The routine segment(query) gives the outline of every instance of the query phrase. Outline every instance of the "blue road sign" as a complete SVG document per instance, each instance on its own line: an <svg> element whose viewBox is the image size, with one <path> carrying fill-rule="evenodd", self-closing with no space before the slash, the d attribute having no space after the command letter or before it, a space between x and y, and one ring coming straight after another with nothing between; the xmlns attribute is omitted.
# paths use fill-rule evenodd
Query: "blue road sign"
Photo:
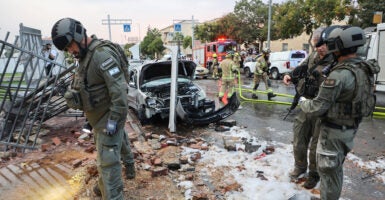
<svg viewBox="0 0 385 200"><path fill-rule="evenodd" d="M177 23L179 24L174 24L174 31L179 32L181 32L181 24Z"/></svg>
<svg viewBox="0 0 385 200"><path fill-rule="evenodd" d="M124 31L125 32L131 32L131 28L130 24L125 24L123 25Z"/></svg>

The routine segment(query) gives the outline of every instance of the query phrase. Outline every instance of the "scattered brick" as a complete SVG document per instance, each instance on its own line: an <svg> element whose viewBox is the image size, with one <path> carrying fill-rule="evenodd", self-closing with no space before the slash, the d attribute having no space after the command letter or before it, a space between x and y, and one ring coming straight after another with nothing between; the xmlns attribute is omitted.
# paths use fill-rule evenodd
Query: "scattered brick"
<svg viewBox="0 0 385 200"><path fill-rule="evenodd" d="M157 167L151 170L151 176L154 177L163 176L168 174L168 168L164 167Z"/></svg>
<svg viewBox="0 0 385 200"><path fill-rule="evenodd" d="M89 153L93 153L96 149L96 147L94 146L89 146L89 147L85 149L85 152Z"/></svg>
<svg viewBox="0 0 385 200"><path fill-rule="evenodd" d="M52 142L56 145L54 146L58 146L62 143L61 142L60 138L56 137L52 138Z"/></svg>
<svg viewBox="0 0 385 200"><path fill-rule="evenodd" d="M48 151L50 149L51 145L50 143L44 143L46 144L42 144L41 147L41 151L44 152Z"/></svg>
<svg viewBox="0 0 385 200"><path fill-rule="evenodd" d="M74 160L72 163L72 167L75 168L79 167L82 163L82 160L78 159Z"/></svg>

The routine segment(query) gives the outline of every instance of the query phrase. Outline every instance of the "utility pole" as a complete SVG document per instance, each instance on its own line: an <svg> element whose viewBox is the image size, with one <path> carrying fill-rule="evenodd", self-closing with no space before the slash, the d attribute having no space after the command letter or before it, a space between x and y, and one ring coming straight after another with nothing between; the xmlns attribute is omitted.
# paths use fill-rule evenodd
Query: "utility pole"
<svg viewBox="0 0 385 200"><path fill-rule="evenodd" d="M192 46L192 60L194 60L193 50L195 46L194 39L194 17L192 14L192 43L191 48Z"/></svg>
<svg viewBox="0 0 385 200"><path fill-rule="evenodd" d="M268 17L268 29L267 44L267 48L270 49L270 36L271 32L270 34L271 28L271 8L272 0L269 0L269 4Z"/></svg>
<svg viewBox="0 0 385 200"><path fill-rule="evenodd" d="M109 38L110 42L112 40L111 35L111 25L119 25L132 24L132 20L130 19L110 19L110 15L108 13L107 18L108 19L102 19L102 25L108 25L109 33Z"/></svg>

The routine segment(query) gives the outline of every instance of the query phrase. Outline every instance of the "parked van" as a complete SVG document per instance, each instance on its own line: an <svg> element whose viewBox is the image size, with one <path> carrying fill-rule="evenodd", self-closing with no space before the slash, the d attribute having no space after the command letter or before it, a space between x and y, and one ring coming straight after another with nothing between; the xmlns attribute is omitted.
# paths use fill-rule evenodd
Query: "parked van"
<svg viewBox="0 0 385 200"><path fill-rule="evenodd" d="M380 71L377 75L376 80L376 91L378 92L385 93L385 48L383 48L385 45L385 23L379 23L373 30L366 33L366 43L365 45L358 48L357 54L363 58L364 59L376 59L378 62L380 66ZM377 98L377 101L379 101L379 98Z"/></svg>
<svg viewBox="0 0 385 200"><path fill-rule="evenodd" d="M302 50L292 50L288 51L276 52L270 53L270 57L269 59L271 64L269 70L270 70L270 74L272 79L280 79L281 77L284 73L292 71L294 68L298 66L298 65L307 55L306 51Z"/></svg>

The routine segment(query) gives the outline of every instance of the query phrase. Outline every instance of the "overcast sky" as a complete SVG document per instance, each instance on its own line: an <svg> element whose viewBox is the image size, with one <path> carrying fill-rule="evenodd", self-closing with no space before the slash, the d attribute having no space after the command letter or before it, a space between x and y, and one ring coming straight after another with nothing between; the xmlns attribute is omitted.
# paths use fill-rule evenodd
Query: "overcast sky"
<svg viewBox="0 0 385 200"><path fill-rule="evenodd" d="M130 38L139 36L144 38L148 26L155 28L161 29L173 24L173 20L179 20L192 19L193 15L195 20L202 22L224 16L228 13L233 11L236 0L0 0L1 15L0 22L0 39L4 40L5 34L8 30L11 34L19 34L19 24L41 30L43 37L49 37L51 32L52 25L58 20L65 17L70 17L79 20L87 29L87 34L95 34L100 38L109 39L108 25L102 25L102 19L107 19L108 13L111 19L132 19L131 33L123 33L123 25L115 25L111 26L112 40L119 43L125 43ZM274 4L283 0L272 0ZM265 3L269 0L263 0Z"/></svg>

